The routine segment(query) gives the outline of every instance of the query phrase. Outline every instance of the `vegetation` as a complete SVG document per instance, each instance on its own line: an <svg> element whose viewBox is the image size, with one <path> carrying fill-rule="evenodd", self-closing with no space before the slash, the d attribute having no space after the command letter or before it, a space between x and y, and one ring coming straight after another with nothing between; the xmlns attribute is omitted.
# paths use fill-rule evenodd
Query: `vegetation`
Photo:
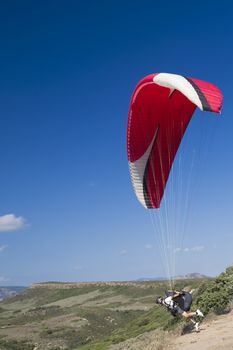
<svg viewBox="0 0 233 350"><path fill-rule="evenodd" d="M227 312L230 310L230 306L233 299L233 266L227 268L225 272L221 273L216 279L204 283L199 287L196 299L196 305L202 309L205 314L212 312L219 314Z"/></svg>
<svg viewBox="0 0 233 350"><path fill-rule="evenodd" d="M133 338L141 334L160 328L167 323L170 318L171 318L170 314L161 308L155 307L149 311L133 319L125 324L123 324L114 331L108 336L103 337L98 341L92 343L88 343L82 346L77 347L74 349L83 350L103 350L107 349L110 345L119 343L128 339Z"/></svg>
<svg viewBox="0 0 233 350"><path fill-rule="evenodd" d="M1 349L8 350L34 350L35 346L27 340L20 340L22 341L14 340L2 340L0 341Z"/></svg>
<svg viewBox="0 0 233 350"><path fill-rule="evenodd" d="M0 350L29 350L33 349L44 350L106 350L112 345L138 336L143 333L161 329L171 330L177 327L177 321L181 327L182 325L178 318L174 318L165 309L155 305L155 298L160 295L164 295L167 285L166 281L150 281L146 282L110 283L84 284L78 285L54 283L40 285L28 289L19 295L1 302L0 315ZM215 279L186 279L176 281L175 289L195 290L193 308L200 307L206 314L211 311L218 313L228 311L233 297L233 267L231 267Z"/></svg>

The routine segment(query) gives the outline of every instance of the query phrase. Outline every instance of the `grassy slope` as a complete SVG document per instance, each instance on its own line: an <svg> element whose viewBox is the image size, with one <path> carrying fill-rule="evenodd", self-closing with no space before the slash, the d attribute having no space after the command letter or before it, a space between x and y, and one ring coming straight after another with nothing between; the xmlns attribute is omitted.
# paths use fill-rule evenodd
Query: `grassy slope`
<svg viewBox="0 0 233 350"><path fill-rule="evenodd" d="M155 297L163 294L167 287L165 282L142 282L114 285L103 284L99 285L91 284L84 285L78 288L61 289L59 285L54 284L52 289L46 288L46 284L40 287L26 290L23 294L0 303L0 349L33 350L36 343L39 349L66 349L70 350L75 349L85 350L89 349L102 350L106 349L109 345L120 342L151 330L166 326L171 320L171 315L161 308L154 305ZM177 281L177 289L188 286L192 289L200 285L200 280Z"/></svg>

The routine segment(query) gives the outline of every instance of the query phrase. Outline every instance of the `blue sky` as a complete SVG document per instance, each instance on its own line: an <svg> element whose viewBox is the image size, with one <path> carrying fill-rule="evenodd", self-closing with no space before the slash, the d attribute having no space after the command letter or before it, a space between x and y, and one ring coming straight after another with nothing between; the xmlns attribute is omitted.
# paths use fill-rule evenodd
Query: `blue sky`
<svg viewBox="0 0 233 350"><path fill-rule="evenodd" d="M0 182L0 285L28 285L34 282L52 280L72 281L95 280L124 280L165 275L159 256L159 250L148 213L137 200L133 192L129 176L126 151L126 137L127 115L132 92L138 81L146 75L156 72L171 72L210 81L220 87L224 95L224 104L221 116L204 115L199 110L188 134L193 141L199 134L199 126L213 130L214 135L205 150L205 161L199 169L202 178L199 190L192 199L189 226L183 247L178 253L177 273L199 272L214 276L233 262L233 235L232 231L233 193L233 173L232 152L233 146L232 89L233 35L232 18L233 4L229 1L128 1L39 1L6 1L0 4L0 111L1 117L0 140L1 163Z"/></svg>

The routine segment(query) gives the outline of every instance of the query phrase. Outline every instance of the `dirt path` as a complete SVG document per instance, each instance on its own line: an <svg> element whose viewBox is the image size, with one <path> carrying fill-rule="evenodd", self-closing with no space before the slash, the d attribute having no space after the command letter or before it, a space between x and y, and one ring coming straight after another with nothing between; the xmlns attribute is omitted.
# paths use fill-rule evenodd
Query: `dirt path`
<svg viewBox="0 0 233 350"><path fill-rule="evenodd" d="M212 320L206 319L200 326L200 330L199 334L194 331L181 336L172 336L167 332L162 332L157 330L146 333L134 338L118 344L112 345L108 350L174 350L233 350L233 310L231 313L219 316L215 316Z"/></svg>
<svg viewBox="0 0 233 350"><path fill-rule="evenodd" d="M216 317L213 321L206 321L201 324L199 333L194 333L194 332L175 338L173 344L167 348L170 350L233 350L233 312L229 313L229 314Z"/></svg>

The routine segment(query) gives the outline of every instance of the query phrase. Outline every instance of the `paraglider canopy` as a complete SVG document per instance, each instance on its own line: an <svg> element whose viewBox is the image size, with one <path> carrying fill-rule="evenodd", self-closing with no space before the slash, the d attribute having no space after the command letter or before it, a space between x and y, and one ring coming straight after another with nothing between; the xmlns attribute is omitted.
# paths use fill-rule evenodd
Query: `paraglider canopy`
<svg viewBox="0 0 233 350"><path fill-rule="evenodd" d="M209 83L203 81L174 74L162 73L158 73L149 75L140 81L133 94L131 101L128 120L127 141L128 160L132 183L137 197L143 206L147 208L159 208L173 162L183 136L196 107L204 111L214 112L219 113L222 105L222 95L219 89L215 86Z"/></svg>

